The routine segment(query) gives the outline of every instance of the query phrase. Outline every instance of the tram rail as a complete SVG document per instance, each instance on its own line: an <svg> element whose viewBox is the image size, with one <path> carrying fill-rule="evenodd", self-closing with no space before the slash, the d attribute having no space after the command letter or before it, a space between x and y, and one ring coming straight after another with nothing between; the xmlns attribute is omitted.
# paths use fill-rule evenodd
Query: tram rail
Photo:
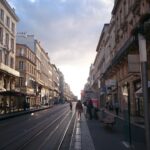
<svg viewBox="0 0 150 150"><path fill-rule="evenodd" d="M33 127L17 136L12 139L5 144L0 146L0 150L7 150L5 149L10 150L8 149L12 150L14 149L17 150L21 150L25 148L26 146L27 145L33 141L33 139L39 136L46 130L57 122L58 122L62 119L65 114L66 117L66 112L68 115L69 111L68 110L66 111L50 123L49 124L49 119L47 119Z"/></svg>

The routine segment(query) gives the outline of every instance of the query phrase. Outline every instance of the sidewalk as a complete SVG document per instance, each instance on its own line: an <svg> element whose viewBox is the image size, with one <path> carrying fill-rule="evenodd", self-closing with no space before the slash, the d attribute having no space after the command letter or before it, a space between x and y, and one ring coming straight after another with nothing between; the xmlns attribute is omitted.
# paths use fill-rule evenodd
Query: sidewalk
<svg viewBox="0 0 150 150"><path fill-rule="evenodd" d="M145 128L144 123L144 118L135 116L130 116L131 121L131 125L132 124L143 129ZM115 117L119 119L124 120L124 117L123 113L119 112L118 116L117 114L116 116L115 111L110 111L106 109L102 109L106 111L103 112L110 114ZM99 114L98 113L99 117L101 112L103 111L101 110L98 112Z"/></svg>
<svg viewBox="0 0 150 150"><path fill-rule="evenodd" d="M51 108L53 106L47 106L49 107L37 108L24 111L14 112L2 115L0 115L0 120L4 120L10 118L17 117L15 116L20 116L26 114L32 113L37 111L41 111L42 110Z"/></svg>
<svg viewBox="0 0 150 150"><path fill-rule="evenodd" d="M71 144L70 146L70 150L95 150L100 148L103 150L107 150L113 148L113 149L126 150L131 149L129 148L125 147L123 143L125 139L124 132L124 128L120 118L116 123L111 130L108 126L108 128L105 126L98 120L92 119L94 120L88 120L86 119L84 114L83 113L80 121L77 121L76 119L74 131ZM131 127L132 131L132 141L133 147L130 148L133 150L145 150L144 135L144 129L137 126Z"/></svg>
<svg viewBox="0 0 150 150"><path fill-rule="evenodd" d="M125 141L129 141L129 136L131 139L131 143L134 148L134 149L139 150L145 150L146 143L145 142L145 129L143 123L142 125L143 119L144 118L136 117L131 117L130 129L130 133L129 130L129 123L128 121L124 119L124 117L122 113L119 113L118 117L115 113L116 112L106 110L105 112L102 112L111 115L115 117L115 123L113 127L113 131L115 131L114 134L112 134L113 137L116 133L121 136L120 137L122 136L123 142ZM103 116L99 110L99 120L100 118L99 122L101 121L101 117ZM141 123L137 123L137 121L139 122ZM96 129L95 132L96 133L97 133ZM102 129L101 132L102 134ZM102 122L101 124L103 124ZM95 128L94 126L93 128ZM89 126L89 123L88 124Z"/></svg>
<svg viewBox="0 0 150 150"><path fill-rule="evenodd" d="M82 114L81 119L82 120L77 121L79 120L76 120L75 125L74 131L71 144L70 149L71 150L95 150L92 138L91 137L87 124L86 119L84 114Z"/></svg>

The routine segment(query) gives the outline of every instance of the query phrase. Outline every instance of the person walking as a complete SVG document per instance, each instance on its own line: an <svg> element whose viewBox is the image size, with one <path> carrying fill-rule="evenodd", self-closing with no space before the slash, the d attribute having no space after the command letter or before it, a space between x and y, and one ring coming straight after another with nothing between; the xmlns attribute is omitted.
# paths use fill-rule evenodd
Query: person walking
<svg viewBox="0 0 150 150"><path fill-rule="evenodd" d="M79 99L76 105L76 110L78 118L79 121L81 118L81 113L83 112L83 108L82 104L80 100Z"/></svg>
<svg viewBox="0 0 150 150"><path fill-rule="evenodd" d="M115 110L117 116L119 113L119 104L117 100L115 103Z"/></svg>
<svg viewBox="0 0 150 150"><path fill-rule="evenodd" d="M69 104L70 105L70 109L72 112L72 104L71 100Z"/></svg>
<svg viewBox="0 0 150 150"><path fill-rule="evenodd" d="M90 100L92 99L88 100L87 109L89 115L90 121L93 117L92 113L93 105L92 100Z"/></svg>

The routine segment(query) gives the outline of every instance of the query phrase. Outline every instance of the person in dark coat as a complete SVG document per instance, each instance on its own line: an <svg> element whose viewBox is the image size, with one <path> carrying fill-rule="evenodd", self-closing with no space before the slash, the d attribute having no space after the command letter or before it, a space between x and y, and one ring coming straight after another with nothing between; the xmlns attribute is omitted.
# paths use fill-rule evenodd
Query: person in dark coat
<svg viewBox="0 0 150 150"><path fill-rule="evenodd" d="M93 117L92 113L93 105L91 98L88 102L87 107L87 111L89 114L90 121Z"/></svg>
<svg viewBox="0 0 150 150"><path fill-rule="evenodd" d="M78 114L78 120L82 119L81 118L81 114L83 111L83 107L81 101L78 100L77 104L76 105L76 110Z"/></svg>
<svg viewBox="0 0 150 150"><path fill-rule="evenodd" d="M70 109L72 112L72 104L71 100L69 104L70 105Z"/></svg>

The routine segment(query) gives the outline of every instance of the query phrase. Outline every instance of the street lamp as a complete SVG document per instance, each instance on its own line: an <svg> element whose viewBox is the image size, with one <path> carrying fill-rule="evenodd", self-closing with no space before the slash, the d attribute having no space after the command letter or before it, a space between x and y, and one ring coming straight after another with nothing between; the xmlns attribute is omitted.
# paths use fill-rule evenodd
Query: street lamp
<svg viewBox="0 0 150 150"><path fill-rule="evenodd" d="M130 112L131 112L130 107L130 92L129 83L127 82L125 82L123 86L122 91L125 101L124 116L125 121L124 119L125 123L124 125L125 137L125 142L127 146L128 144L128 147L130 147L132 143L131 138L131 127ZM127 140L127 143L126 142Z"/></svg>
<svg viewBox="0 0 150 150"><path fill-rule="evenodd" d="M146 41L145 37L141 34L140 33L138 34L139 48L140 59L141 67L141 71L142 85L144 100L144 112L145 128L146 142L147 146L147 150L150 150L150 121L149 106L150 106L148 98L148 73L147 68L148 70L147 58L146 45Z"/></svg>

